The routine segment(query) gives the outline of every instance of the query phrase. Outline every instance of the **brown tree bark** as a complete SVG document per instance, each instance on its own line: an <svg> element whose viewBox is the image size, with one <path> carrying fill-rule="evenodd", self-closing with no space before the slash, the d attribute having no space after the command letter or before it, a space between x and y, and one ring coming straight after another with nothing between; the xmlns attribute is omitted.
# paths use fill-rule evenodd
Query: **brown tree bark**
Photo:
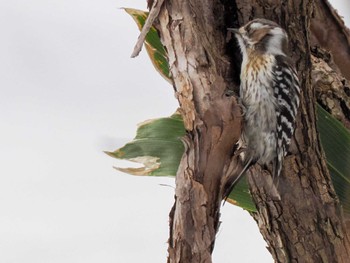
<svg viewBox="0 0 350 263"><path fill-rule="evenodd" d="M343 21L327 0L315 0L314 10L310 25L310 38L312 49L314 55L313 62L312 77L317 99L320 104L335 117L345 125L350 130L350 85L348 81L350 78L350 30L345 26Z"/></svg>
<svg viewBox="0 0 350 263"><path fill-rule="evenodd" d="M187 132L184 142L186 148L176 178L175 204L170 215L169 262L210 262L219 221L221 198L228 174L240 163L235 162L234 148L241 131L240 109L233 97L226 96L227 90L235 90L238 86L239 66L240 60L235 49L226 50L226 28L241 25L256 17L263 17L277 22L286 29L290 37L290 50L298 71L302 89L301 104L292 154L286 157L283 174L278 187L280 199L271 194L270 175L256 166L249 175L250 189L258 211L252 214L256 221L263 236L269 245L269 249L276 262L349 262L350 254L350 245L343 219L341 209L330 178L317 132L315 110L315 88L312 84L312 64L310 48L310 25L314 4L322 0L286 0L252 1L198 0L167 0L163 5L159 14L159 23L158 27L162 41L167 50L170 68L177 97L179 101Z"/></svg>
<svg viewBox="0 0 350 263"><path fill-rule="evenodd" d="M223 167L231 162L231 152L239 137L240 131L240 110L233 98L225 95L227 91L230 65L224 54L225 46L225 31L223 18L224 8L218 1L198 1L174 0L165 2L159 15L161 39L167 50L171 73L187 131L187 137L183 139L186 147L176 178L176 198L170 222L169 255L168 262L211 262L211 256L219 223L219 209L221 202L221 183ZM219 13L220 17L215 17L213 13Z"/></svg>

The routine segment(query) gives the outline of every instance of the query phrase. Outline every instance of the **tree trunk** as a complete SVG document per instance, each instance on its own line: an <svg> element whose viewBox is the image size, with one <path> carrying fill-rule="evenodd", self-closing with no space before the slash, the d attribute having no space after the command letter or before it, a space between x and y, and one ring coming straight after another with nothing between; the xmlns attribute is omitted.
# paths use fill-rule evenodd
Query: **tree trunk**
<svg viewBox="0 0 350 263"><path fill-rule="evenodd" d="M214 11L222 15L225 8L217 1L199 1L175 0L165 2L159 15L161 38L167 50L170 68L185 124L188 133L184 141L186 148L176 178L176 198L170 221L169 256L168 262L211 262L211 256L219 223L219 209L221 202L221 181L223 167L231 162L231 152L239 137L240 131L240 110L234 98L225 95L227 91L230 65L227 58L223 55L225 46L225 31L223 17L214 17Z"/></svg>
<svg viewBox="0 0 350 263"><path fill-rule="evenodd" d="M175 88L176 96L179 101L187 133L184 143L186 147L176 178L175 204L170 215L169 262L210 262L219 223L221 198L227 174L237 165L233 149L241 133L241 113L234 97L226 95L228 90L237 90L240 61L237 48L226 44L226 28L241 25L256 17L263 17L277 22L288 31L290 39L290 50L298 71L302 89L301 104L298 117L294 143L291 150L292 154L285 158L284 171L279 184L278 190L281 200L271 196L269 176L258 167L254 167L248 178L251 192L258 211L252 214L269 246L270 251L276 262L349 262L350 245L344 224L340 205L331 181L317 132L315 110L316 96L311 77L312 64L311 60L309 28L314 4L312 0L265 1L185 0L167 0L163 5L159 14L159 23L158 27L162 41L167 50L170 68Z"/></svg>

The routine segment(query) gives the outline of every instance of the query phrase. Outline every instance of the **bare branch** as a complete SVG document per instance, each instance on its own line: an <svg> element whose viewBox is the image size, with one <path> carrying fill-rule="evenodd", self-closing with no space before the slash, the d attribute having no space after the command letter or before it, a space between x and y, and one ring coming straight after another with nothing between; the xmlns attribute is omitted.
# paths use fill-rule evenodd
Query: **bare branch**
<svg viewBox="0 0 350 263"><path fill-rule="evenodd" d="M142 46L145 40L145 38L147 34L152 26L154 21L158 16L160 9L164 1L165 0L155 0L151 8L150 12L144 25L138 38L137 42L135 46L132 55L131 53L131 58L138 56L142 48Z"/></svg>

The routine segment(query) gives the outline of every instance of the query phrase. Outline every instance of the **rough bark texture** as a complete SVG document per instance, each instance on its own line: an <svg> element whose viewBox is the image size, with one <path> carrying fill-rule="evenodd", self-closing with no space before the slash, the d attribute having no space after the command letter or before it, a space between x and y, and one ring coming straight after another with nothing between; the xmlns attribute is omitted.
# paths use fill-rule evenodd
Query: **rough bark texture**
<svg viewBox="0 0 350 263"><path fill-rule="evenodd" d="M313 54L314 54L312 76L318 102L349 129L350 129L350 90L348 80L350 80L350 30L346 28L342 20L335 10L331 6L327 0L315 0L313 16L310 26L310 37Z"/></svg>
<svg viewBox="0 0 350 263"><path fill-rule="evenodd" d="M324 158L317 133L315 109L317 83L312 84L312 77L319 80L323 65L318 67L315 59L312 73L311 43L309 32L311 23L314 31L311 42L325 48L316 28L327 20L320 15L331 14L331 27L340 25L335 13L326 10L327 2L322 0L274 0L266 1L252 0L248 1L190 0L167 0L164 4L159 15L159 29L162 41L167 50L172 77L188 133L184 141L186 148L176 178L175 204L170 214L169 262L211 262L211 255L219 225L220 203L226 174L233 170L236 164L233 156L234 146L240 134L240 110L234 98L226 96L227 90L236 90L239 71L240 58L236 49L229 52L233 59L231 68L225 47L226 28L241 25L254 18L261 17L276 21L287 30L290 37L290 53L296 64L303 91L295 138L290 155L285 158L284 171L279 183L278 191L281 199L272 194L269 173L255 166L249 177L250 189L258 211L252 214L256 221L263 236L269 245L269 249L276 262L349 262L350 245L338 199L335 193ZM342 40L344 53L348 52L349 43L346 30L339 31L332 36ZM350 70L344 68L347 62L342 60L338 65L336 59L332 68L337 75L341 71L345 76ZM342 118L346 124L347 115L343 113ZM312 16L320 20L309 22Z"/></svg>
<svg viewBox="0 0 350 263"><path fill-rule="evenodd" d="M228 58L224 56L225 45L224 8L218 1L206 0L200 1L174 0L165 2L159 16L161 39L167 50L172 77L188 134L184 141L186 148L176 178L176 199L170 221L169 255L168 262L211 262L211 256L219 223L219 209L221 202L221 183L223 167L231 162L231 153L240 133L240 108L236 105L235 98L226 96L227 88L231 85L228 81L230 70L230 65Z"/></svg>

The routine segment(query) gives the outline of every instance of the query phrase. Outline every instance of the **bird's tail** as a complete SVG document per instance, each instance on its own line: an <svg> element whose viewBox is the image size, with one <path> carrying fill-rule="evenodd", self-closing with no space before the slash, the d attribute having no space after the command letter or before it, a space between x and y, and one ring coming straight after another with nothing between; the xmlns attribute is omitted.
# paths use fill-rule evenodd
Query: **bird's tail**
<svg viewBox="0 0 350 263"><path fill-rule="evenodd" d="M282 166L283 162L284 152L277 152L277 155L273 161L272 172L272 176L273 182L276 187L278 186L279 178L280 175L282 170Z"/></svg>
<svg viewBox="0 0 350 263"><path fill-rule="evenodd" d="M224 203L224 205L229 195L233 189L243 176L248 169L249 169L252 164L253 159L254 158L250 157L241 171L231 184L225 191L224 196L223 194Z"/></svg>

